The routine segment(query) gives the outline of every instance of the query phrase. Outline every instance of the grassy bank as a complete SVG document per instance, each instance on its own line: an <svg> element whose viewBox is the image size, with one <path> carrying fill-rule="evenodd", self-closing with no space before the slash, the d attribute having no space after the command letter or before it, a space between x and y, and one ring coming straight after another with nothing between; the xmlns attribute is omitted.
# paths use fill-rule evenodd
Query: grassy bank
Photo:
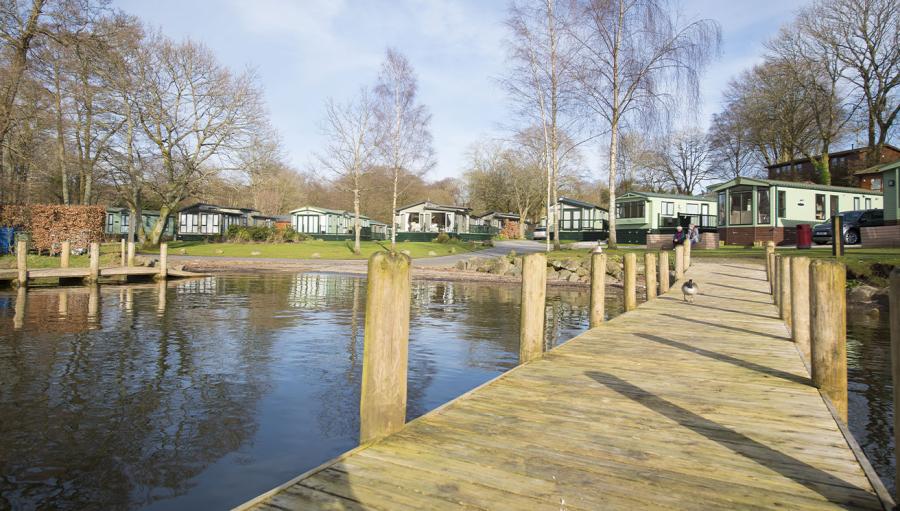
<svg viewBox="0 0 900 511"><path fill-rule="evenodd" d="M847 265L849 285L862 283L879 287L887 287L887 280L892 269L900 266L900 249L894 248L846 248L844 256L838 259ZM765 261L765 247L729 247L706 250L692 250L692 258L696 260L715 260L736 259ZM787 256L803 256L813 258L832 258L830 247L824 248L819 247L804 250L793 248L777 248L775 253ZM587 258L591 254L588 249L564 250L550 252L549 257L566 258ZM628 252L636 253L640 263L647 249L623 247L618 249L605 251L609 256L620 256ZM671 263L674 268L674 261L670 258Z"/></svg>
<svg viewBox="0 0 900 511"><path fill-rule="evenodd" d="M169 243L169 255L276 258L287 259L329 259L334 260L357 259L366 259L375 252L390 246L390 242L361 242L361 254L357 255L352 252L353 242L337 241L320 241L311 240L295 243L210 243L202 241L176 242ZM425 242L405 242L397 243L397 250L408 251L411 257L418 258L441 256L478 250L481 247L470 243L452 241L447 243ZM158 249L140 250L147 253L158 253Z"/></svg>
<svg viewBox="0 0 900 511"><path fill-rule="evenodd" d="M120 248L119 244L101 244L101 266L116 266L120 264ZM58 268L60 264L60 258L57 256L42 256L29 254L27 258L27 266L32 269L41 268ZM70 267L89 267L89 255L70 255ZM17 267L16 255L5 255L0 257L0 269L13 269Z"/></svg>

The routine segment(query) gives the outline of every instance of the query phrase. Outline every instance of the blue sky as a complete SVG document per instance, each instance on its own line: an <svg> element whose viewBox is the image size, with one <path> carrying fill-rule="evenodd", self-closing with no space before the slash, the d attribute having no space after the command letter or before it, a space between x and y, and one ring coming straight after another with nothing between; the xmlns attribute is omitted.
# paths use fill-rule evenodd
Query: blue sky
<svg viewBox="0 0 900 511"><path fill-rule="evenodd" d="M495 136L510 114L507 99L495 80L505 71L504 20L507 2L502 0L405 0L371 1L313 0L116 0L113 5L139 17L175 39L190 37L209 46L226 65L238 70L249 66L257 70L273 123L280 133L289 161L299 169L308 169L321 139L319 127L327 97L343 100L354 94L361 85L374 83L386 47L393 46L405 53L419 74L420 100L431 108L437 165L428 176L432 180L461 174L468 146L477 140ZM730 78L759 60L764 45L806 0L684 0L681 7L686 18L712 17L722 25L723 53L703 78L700 123L704 128L709 116L719 110L721 92ZM586 160L596 178L599 147L590 147Z"/></svg>

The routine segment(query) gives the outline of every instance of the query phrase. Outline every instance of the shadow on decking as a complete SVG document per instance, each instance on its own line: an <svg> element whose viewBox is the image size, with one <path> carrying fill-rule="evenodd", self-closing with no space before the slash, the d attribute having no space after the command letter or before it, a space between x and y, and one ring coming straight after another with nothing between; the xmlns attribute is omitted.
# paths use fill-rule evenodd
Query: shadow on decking
<svg viewBox="0 0 900 511"><path fill-rule="evenodd" d="M772 320L779 320L779 317L775 314L765 315L767 314L760 314L738 310L717 307L700 302L696 302L695 305L702 308L711 309L723 312L738 314L742 316L752 316ZM664 299L673 299L668 297Z"/></svg>
<svg viewBox="0 0 900 511"><path fill-rule="evenodd" d="M758 265L750 265L744 266L719 263L719 266L727 267L732 268L749 271L759 272L764 273L767 271L764 267L759 269Z"/></svg>
<svg viewBox="0 0 900 511"><path fill-rule="evenodd" d="M752 362L747 361L721 353L711 351L677 341L650 334L642 333L638 333L634 335L650 341L680 349L716 360L728 363L748 369L771 376L798 383L809 386L812 382L809 378L765 366Z"/></svg>
<svg viewBox="0 0 900 511"><path fill-rule="evenodd" d="M766 291L760 291L737 286L733 286L712 282L705 282L706 285L710 285L718 287L727 288L746 292L757 293L766 295L770 295L770 293Z"/></svg>
<svg viewBox="0 0 900 511"><path fill-rule="evenodd" d="M739 278L741 278L749 280L766 281L768 280L765 278L759 278L743 276ZM720 275L731 278L735 277L735 275L731 274L727 274L719 272L710 272L710 274L719 275Z"/></svg>
<svg viewBox="0 0 900 511"><path fill-rule="evenodd" d="M847 506L849 500L853 500L853 493L867 491L826 472L711 420L699 415L608 373L587 370L586 375L602 385L658 413L738 454L805 486L831 502Z"/></svg>
<svg viewBox="0 0 900 511"><path fill-rule="evenodd" d="M792 341L791 339L785 336L781 336L738 327L724 325L722 324L704 321L693 317L684 315L680 316L674 314L664 313L660 315L692 323L706 325L712 327L734 331L747 334L767 337L783 341ZM703 304L696 304L695 307L702 308Z"/></svg>

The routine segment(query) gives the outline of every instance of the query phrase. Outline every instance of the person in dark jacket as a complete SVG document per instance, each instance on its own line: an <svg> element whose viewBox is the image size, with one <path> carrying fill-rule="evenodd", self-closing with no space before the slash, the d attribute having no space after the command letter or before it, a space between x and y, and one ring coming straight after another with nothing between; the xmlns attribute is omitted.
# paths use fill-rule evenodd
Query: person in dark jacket
<svg viewBox="0 0 900 511"><path fill-rule="evenodd" d="M684 244L686 237L682 227L678 226L675 233L673 237L673 243L675 246Z"/></svg>

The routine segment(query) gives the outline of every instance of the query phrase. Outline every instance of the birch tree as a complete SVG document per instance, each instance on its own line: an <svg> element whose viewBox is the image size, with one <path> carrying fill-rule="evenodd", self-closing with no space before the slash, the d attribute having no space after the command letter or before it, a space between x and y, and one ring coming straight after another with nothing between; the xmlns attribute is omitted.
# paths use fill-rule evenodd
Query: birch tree
<svg viewBox="0 0 900 511"><path fill-rule="evenodd" d="M322 166L338 177L338 182L350 185L344 189L352 194L354 217L354 254L361 254L360 241L361 226L360 217L360 199L364 181L364 175L373 166L378 144L375 116L375 105L367 89L363 88L354 99L342 104L330 99L326 101L326 116L322 129L326 139L324 152L318 155L318 159Z"/></svg>
<svg viewBox="0 0 900 511"><path fill-rule="evenodd" d="M398 198L409 183L401 183L401 178L404 174L421 175L434 166L432 140L430 129L431 114L425 106L417 103L418 85L414 70L406 57L394 49L388 48L378 78L375 90L377 102L375 111L380 134L378 147L383 164L390 169L392 180L391 219L391 248L395 250L397 224L393 219L398 207Z"/></svg>
<svg viewBox="0 0 900 511"><path fill-rule="evenodd" d="M610 204L612 210L616 197L618 149L620 131L629 124L651 121L658 113L672 110L681 99L694 103L699 95L699 76L719 49L721 37L719 25L714 20L704 19L682 23L678 13L664 0L585 0L580 4L579 23L571 27L572 37L579 42L580 54L577 77L584 103L598 119L609 126L608 163ZM616 218L610 215L609 247L616 247Z"/></svg>

